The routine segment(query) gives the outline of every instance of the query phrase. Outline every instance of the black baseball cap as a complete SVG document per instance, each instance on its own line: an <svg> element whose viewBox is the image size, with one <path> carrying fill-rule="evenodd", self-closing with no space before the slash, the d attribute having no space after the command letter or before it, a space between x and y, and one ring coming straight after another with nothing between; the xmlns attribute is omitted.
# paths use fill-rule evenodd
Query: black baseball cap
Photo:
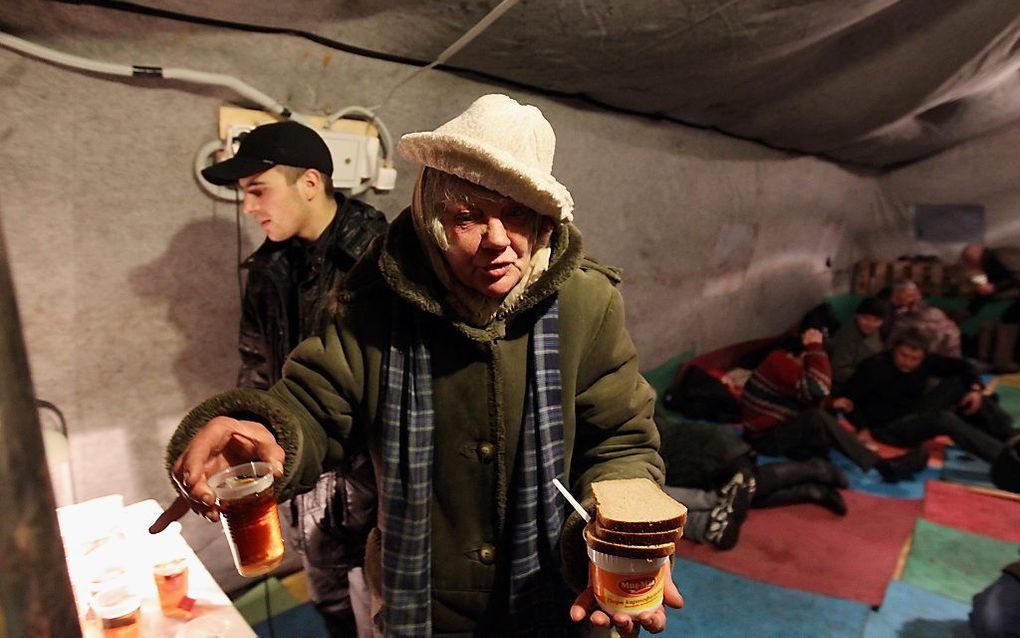
<svg viewBox="0 0 1020 638"><path fill-rule="evenodd" d="M330 151L320 135L311 128L294 121L283 121L258 126L242 137L236 154L231 158L208 167L201 171L204 178L215 185L230 185L241 179L269 169L277 165L317 169L327 177L332 175L333 167Z"/></svg>

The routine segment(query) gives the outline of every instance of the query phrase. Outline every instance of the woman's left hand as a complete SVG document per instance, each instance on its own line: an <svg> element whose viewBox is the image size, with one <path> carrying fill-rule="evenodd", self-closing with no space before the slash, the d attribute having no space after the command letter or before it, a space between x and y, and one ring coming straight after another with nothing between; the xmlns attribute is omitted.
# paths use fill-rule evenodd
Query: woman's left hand
<svg viewBox="0 0 1020 638"><path fill-rule="evenodd" d="M614 625L622 638L630 638L638 635L642 627L653 633L658 633L664 630L667 623L665 606L677 609L683 607L684 601L671 577L664 583L663 602L657 609L643 612L635 617L622 612L617 612L611 617L605 612L599 609L590 584L576 599L570 609L571 619L575 622L580 622L587 618L594 627L608 628Z"/></svg>

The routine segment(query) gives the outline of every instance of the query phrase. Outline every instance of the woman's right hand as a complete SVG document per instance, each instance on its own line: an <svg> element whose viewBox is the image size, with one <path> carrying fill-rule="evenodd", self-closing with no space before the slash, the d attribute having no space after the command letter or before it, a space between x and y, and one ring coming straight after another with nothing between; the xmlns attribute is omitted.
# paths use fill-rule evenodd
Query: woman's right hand
<svg viewBox="0 0 1020 638"><path fill-rule="evenodd" d="M208 479L220 471L244 462L258 460L269 462L274 467L274 475L278 478L282 475L285 454L269 430L260 423L221 416L212 419L196 433L181 456L175 461L171 469L171 477L178 487L181 495L160 516L149 529L150 533L159 533L171 522L180 518L190 509L212 521L218 521L219 513L215 506L215 495L208 484Z"/></svg>

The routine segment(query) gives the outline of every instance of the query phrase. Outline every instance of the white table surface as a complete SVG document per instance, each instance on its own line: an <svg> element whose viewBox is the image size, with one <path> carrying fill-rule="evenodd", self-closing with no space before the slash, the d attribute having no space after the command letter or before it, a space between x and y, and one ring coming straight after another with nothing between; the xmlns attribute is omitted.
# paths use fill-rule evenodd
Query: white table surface
<svg viewBox="0 0 1020 638"><path fill-rule="evenodd" d="M107 564L121 566L125 571L122 582L126 583L132 592L143 599L138 634L140 638L252 638L257 636L182 537L174 540L187 560L189 571L188 596L196 601L191 611L178 617L168 617L162 613L151 568L157 543L147 529L163 510L158 503L150 499L123 508L115 495L57 509L68 560L68 570L74 585L85 638L101 638L103 634L100 622L88 611L89 581L93 574ZM90 541L108 530L113 530L107 541Z"/></svg>

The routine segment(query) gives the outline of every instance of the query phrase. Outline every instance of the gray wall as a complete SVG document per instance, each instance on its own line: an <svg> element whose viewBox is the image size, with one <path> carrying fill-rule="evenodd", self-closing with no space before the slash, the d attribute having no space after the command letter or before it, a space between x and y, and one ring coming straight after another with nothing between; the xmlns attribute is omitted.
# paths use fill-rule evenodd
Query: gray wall
<svg viewBox="0 0 1020 638"><path fill-rule="evenodd" d="M989 245L1020 245L1020 162L1017 157L1020 146L1020 126L1015 125L960 145L932 158L884 176L880 181L883 198L897 215L912 221L914 204L980 204L985 208L985 238ZM960 244L946 243L917 246L931 254L937 254L949 260L957 260Z"/></svg>
<svg viewBox="0 0 1020 638"><path fill-rule="evenodd" d="M217 107L238 98L229 91L176 82L116 79L64 69L0 48L0 106L5 117L0 129L0 203L37 393L65 410L70 424L73 468L79 499L119 492L130 502L152 496L166 503L171 494L162 469L162 449L172 429L191 404L234 381L238 295L234 205L215 202L200 191L191 175L195 152L216 135ZM542 109L559 135L555 173L571 191L577 204L576 219L591 255L624 269L628 320L646 370L691 347L701 350L780 331L845 278L849 264L873 251L899 251L909 246L906 213L887 202L877 181L810 157L794 157L704 131L595 110L587 106L433 72L403 87L379 114L395 134L436 127L485 92L502 91ZM245 34L63 4L23 1L0 5L0 28L60 50L108 62L150 64L232 74L301 112L324 114L346 105L371 105L412 68L342 54L293 37ZM400 160L397 190L367 198L392 217L408 203L415 168ZM755 223L756 240L729 252L715 242L725 224L745 232ZM246 254L260 241L258 229L243 220L241 253Z"/></svg>

